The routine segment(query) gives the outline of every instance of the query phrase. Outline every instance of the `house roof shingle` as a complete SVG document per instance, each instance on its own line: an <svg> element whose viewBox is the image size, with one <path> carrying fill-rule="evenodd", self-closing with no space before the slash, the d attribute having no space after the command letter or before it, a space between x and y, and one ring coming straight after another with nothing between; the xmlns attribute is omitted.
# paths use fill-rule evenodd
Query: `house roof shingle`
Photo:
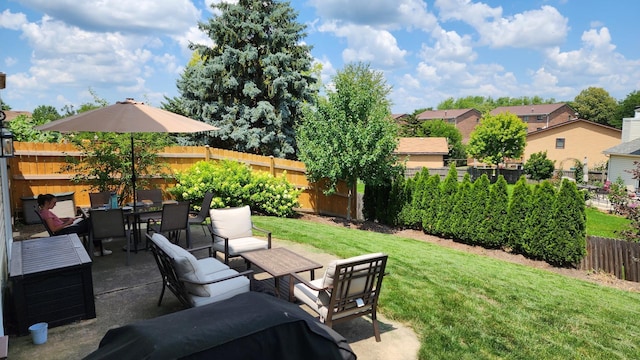
<svg viewBox="0 0 640 360"><path fill-rule="evenodd" d="M546 115L551 113L559 109L564 106L569 106L565 103L557 103L553 104L526 105L518 106L508 106L498 107L494 109L490 112L491 115L495 115L506 112L509 112L518 116Z"/></svg>
<svg viewBox="0 0 640 360"><path fill-rule="evenodd" d="M412 138L400 138L395 153L398 154L424 154L445 155L449 153L447 139L443 137L414 137Z"/></svg>
<svg viewBox="0 0 640 360"><path fill-rule="evenodd" d="M609 155L609 154L626 155L635 155L640 156L640 138L626 142L622 143L613 147L604 150L603 153Z"/></svg>
<svg viewBox="0 0 640 360"><path fill-rule="evenodd" d="M615 130L621 133L621 130L616 128L601 124L593 122L583 119L574 119L572 120L571 120L560 123L546 127L541 129L528 132L527 136L534 134L538 135L537 134L554 129L570 125L578 122L582 122L596 126L598 126L606 129Z"/></svg>
<svg viewBox="0 0 640 360"><path fill-rule="evenodd" d="M419 120L442 119L447 119L460 117L470 111L478 111L472 108L468 108L466 109L459 109L437 110L427 110L417 115L416 118Z"/></svg>

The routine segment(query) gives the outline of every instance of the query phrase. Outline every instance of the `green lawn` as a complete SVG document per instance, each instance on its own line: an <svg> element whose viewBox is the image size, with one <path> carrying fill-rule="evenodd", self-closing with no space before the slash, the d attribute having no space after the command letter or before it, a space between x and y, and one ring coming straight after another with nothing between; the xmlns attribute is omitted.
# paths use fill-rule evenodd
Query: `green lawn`
<svg viewBox="0 0 640 360"><path fill-rule="evenodd" d="M301 220L266 217L254 217L255 225L272 230L275 238L308 244L343 258L378 251L386 252L390 258L381 294L380 307L385 316L411 324L421 340L420 359L634 359L640 358L640 294L621 291L549 272L391 235L332 226Z"/></svg>
<svg viewBox="0 0 640 360"><path fill-rule="evenodd" d="M587 235L606 237L609 238L620 238L620 235L615 232L628 228L631 221L622 216L608 214L593 208L587 207L586 211L587 223Z"/></svg>

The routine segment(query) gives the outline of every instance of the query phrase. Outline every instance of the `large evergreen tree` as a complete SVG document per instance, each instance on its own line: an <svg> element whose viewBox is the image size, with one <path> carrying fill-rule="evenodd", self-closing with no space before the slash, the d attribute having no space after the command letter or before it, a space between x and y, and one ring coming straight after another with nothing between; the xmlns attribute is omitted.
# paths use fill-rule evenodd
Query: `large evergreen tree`
<svg viewBox="0 0 640 360"><path fill-rule="evenodd" d="M526 180L525 176L521 176L514 186L512 195L509 204L506 225L506 245L512 248L513 252L518 253L525 253L525 245L523 242L523 238L527 225L527 217L530 213L532 198L532 192Z"/></svg>
<svg viewBox="0 0 640 360"><path fill-rule="evenodd" d="M311 65L310 47L303 44L305 26L295 21L297 15L289 3L270 0L240 0L235 4L220 2L211 6L219 12L206 23L200 23L199 28L213 40L213 47L191 44L198 57L187 66L177 84L182 100L178 102L188 116L204 121L221 129L210 134L209 143L217 147L284 158L294 158L296 153L295 124L301 119L303 102L312 100L312 90L310 85L314 80L309 76Z"/></svg>

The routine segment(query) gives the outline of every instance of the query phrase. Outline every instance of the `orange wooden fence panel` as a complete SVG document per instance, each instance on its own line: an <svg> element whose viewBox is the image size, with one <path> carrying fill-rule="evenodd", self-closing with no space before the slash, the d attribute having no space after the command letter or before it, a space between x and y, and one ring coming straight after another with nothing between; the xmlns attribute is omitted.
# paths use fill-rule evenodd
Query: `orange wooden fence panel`
<svg viewBox="0 0 640 360"><path fill-rule="evenodd" d="M166 148L158 154L159 158L166 163L172 172L184 171L197 162L205 160L214 161L224 159L239 161L247 164L254 170L268 172L275 176L285 175L288 181L304 192L299 196L300 211L336 216L346 217L348 200L346 183L339 184L337 193L330 196L323 195L317 184L307 182L306 169L303 162L244 153L202 146L173 146ZM54 193L75 192L74 198L77 205L86 207L90 204L88 196L90 189L89 185L75 184L70 180L74 174L64 170L67 156L81 157L82 153L71 144L29 143L15 142L16 157L9 159L9 167L12 214L20 216L22 209L22 198L36 196L42 193ZM175 185L175 180L171 178L167 180L158 178L151 181L156 186L166 189ZM351 212L355 219L356 200L355 189L353 189Z"/></svg>

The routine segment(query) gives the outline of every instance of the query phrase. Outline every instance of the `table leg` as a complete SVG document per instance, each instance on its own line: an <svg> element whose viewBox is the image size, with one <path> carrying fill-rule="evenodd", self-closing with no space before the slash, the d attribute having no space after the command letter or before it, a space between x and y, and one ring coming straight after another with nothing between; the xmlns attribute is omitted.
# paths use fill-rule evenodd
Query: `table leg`
<svg viewBox="0 0 640 360"><path fill-rule="evenodd" d="M315 280L315 269L311 269L310 272L310 279L311 281Z"/></svg>
<svg viewBox="0 0 640 360"><path fill-rule="evenodd" d="M274 277L274 281L275 287L276 297L280 298L280 278L278 277Z"/></svg>

